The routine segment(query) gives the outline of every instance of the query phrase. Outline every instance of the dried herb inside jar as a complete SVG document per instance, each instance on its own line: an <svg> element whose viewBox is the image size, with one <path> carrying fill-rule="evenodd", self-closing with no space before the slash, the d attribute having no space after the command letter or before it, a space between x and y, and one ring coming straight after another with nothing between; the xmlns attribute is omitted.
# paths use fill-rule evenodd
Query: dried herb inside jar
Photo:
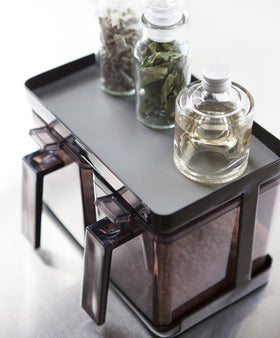
<svg viewBox="0 0 280 338"><path fill-rule="evenodd" d="M123 11L116 9L109 9L106 16L100 16L99 19L101 29L102 47L100 53L101 81L106 90L118 92L128 92L134 89L135 85L134 78L134 67L133 52L134 46L139 36L139 30L138 21L134 13L130 8Z"/></svg>
<svg viewBox="0 0 280 338"><path fill-rule="evenodd" d="M176 41L162 43L149 40L141 48L141 59L139 67L139 86L144 90L140 101L139 112L144 121L148 121L152 124L170 124L174 123L175 107L175 101L178 94L182 88L186 85L188 73L188 63L187 56L180 50L180 44Z"/></svg>

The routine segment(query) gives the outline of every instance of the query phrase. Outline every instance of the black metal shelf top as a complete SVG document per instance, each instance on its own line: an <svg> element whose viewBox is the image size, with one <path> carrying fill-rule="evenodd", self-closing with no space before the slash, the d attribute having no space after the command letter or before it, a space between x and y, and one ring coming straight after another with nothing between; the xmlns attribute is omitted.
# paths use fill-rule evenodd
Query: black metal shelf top
<svg viewBox="0 0 280 338"><path fill-rule="evenodd" d="M206 198L210 199L213 193L225 189L220 195L225 193L239 181L244 182L243 178L280 160L275 149L280 149L279 142L276 138L271 142L273 137L259 126L255 124L254 129L257 135L252 137L249 165L244 175L238 180L228 185L218 186L207 186L190 181L177 171L173 162L173 130L161 131L152 130L142 125L136 120L134 102L134 97L124 98L112 97L102 92L99 88L99 75L94 56L91 55L27 80L26 85L37 114L49 112L51 116L55 116L83 144L122 182L148 206L154 215L167 218L181 211L194 203ZM275 145L273 150L263 143L265 141L270 146L269 142ZM264 140L259 140L264 136Z"/></svg>

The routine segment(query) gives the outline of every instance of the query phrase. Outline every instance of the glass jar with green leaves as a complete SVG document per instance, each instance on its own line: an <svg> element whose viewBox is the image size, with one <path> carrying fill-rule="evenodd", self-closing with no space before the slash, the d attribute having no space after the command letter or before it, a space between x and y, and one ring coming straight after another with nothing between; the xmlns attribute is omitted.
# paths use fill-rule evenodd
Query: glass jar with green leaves
<svg viewBox="0 0 280 338"><path fill-rule="evenodd" d="M184 13L183 1L177 0L147 0L144 8L144 12L141 18L143 29L142 38L137 42L134 53L135 59L136 95L136 101L137 119L145 125L155 129L168 129L174 127L175 111L175 100L182 88L190 82L190 48L186 38L186 25L189 17Z"/></svg>

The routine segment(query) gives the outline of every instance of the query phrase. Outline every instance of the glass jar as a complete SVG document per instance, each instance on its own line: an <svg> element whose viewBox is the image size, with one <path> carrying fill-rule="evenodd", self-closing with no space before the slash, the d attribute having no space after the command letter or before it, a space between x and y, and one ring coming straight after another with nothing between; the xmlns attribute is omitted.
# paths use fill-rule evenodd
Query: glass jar
<svg viewBox="0 0 280 338"><path fill-rule="evenodd" d="M146 126L157 129L166 129L174 127L175 111L175 101L177 96L183 87L190 82L190 50L188 42L186 40L186 28L187 18L183 10L182 1L167 0L163 1L155 0L151 0L146 2L141 20L143 31L142 37L136 45L135 50L136 100L137 119Z"/></svg>
<svg viewBox="0 0 280 338"><path fill-rule="evenodd" d="M141 1L137 1L117 0L99 0L99 8L98 15L100 30L101 47L100 50L100 73L101 89L109 94L120 96L127 96L135 93L134 68L134 60L133 53L134 47L140 35L139 15L140 5Z"/></svg>
<svg viewBox="0 0 280 338"><path fill-rule="evenodd" d="M176 114L174 148L174 161L179 171L192 180L208 184L218 184L233 180L239 176L245 171L248 161L250 141L252 132L253 114L253 99L249 92L238 84L231 82L231 72L228 67L217 65L210 65L204 69L203 76L203 80L194 82L182 90L177 99L176 104Z"/></svg>

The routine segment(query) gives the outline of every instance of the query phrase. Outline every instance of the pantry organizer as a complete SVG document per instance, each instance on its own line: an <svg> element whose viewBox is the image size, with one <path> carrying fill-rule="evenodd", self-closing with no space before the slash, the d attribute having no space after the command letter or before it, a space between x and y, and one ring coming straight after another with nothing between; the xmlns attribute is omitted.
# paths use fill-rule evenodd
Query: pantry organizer
<svg viewBox="0 0 280 338"><path fill-rule="evenodd" d="M272 260L267 251L267 246L272 223L279 220L275 206L279 201L280 159L280 141L254 122L248 167L242 176L231 183L211 186L196 183L183 176L176 168L173 162L173 130L154 130L146 127L137 121L135 114L134 97L119 98L107 95L99 89L99 74L95 61L95 55L90 55L31 78L25 83L34 118L34 128L30 132L40 146L39 150L23 158L23 232L35 248L40 246L40 224L42 204L46 205L84 249L84 269L82 297L82 306L98 325L104 324L105 319L108 284L112 287L152 332L163 337L174 336L243 297L267 282Z"/></svg>

